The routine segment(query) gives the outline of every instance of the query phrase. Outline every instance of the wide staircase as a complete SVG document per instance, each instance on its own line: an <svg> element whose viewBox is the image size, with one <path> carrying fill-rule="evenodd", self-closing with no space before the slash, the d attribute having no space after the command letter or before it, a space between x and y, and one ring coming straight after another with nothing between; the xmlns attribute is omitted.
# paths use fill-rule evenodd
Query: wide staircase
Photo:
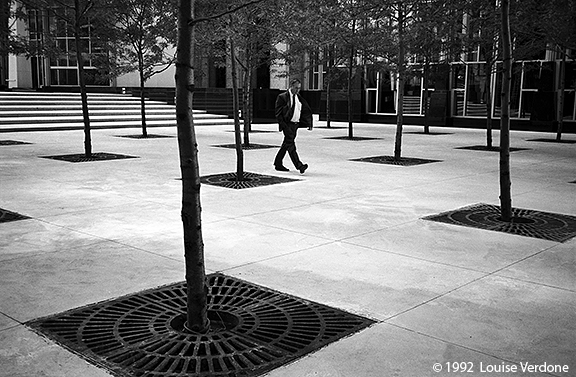
<svg viewBox="0 0 576 377"><path fill-rule="evenodd" d="M0 92L0 132L34 131L45 130L67 130L80 129L84 128L80 93L52 93L17 91ZM89 93L88 98L89 115L91 128L97 129L106 128L132 128L141 127L142 121L140 103L140 99L129 95L117 94ZM168 127L176 125L176 117L175 106L163 102L146 100L146 123L148 127ZM209 114L201 110L194 110L194 124L199 126L210 125L233 125L233 120L224 115Z"/></svg>

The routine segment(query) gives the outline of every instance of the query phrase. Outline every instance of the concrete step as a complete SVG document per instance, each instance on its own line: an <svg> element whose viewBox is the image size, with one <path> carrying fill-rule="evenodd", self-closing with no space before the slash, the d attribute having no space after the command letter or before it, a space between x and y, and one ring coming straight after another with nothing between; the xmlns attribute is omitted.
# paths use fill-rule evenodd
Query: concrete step
<svg viewBox="0 0 576 377"><path fill-rule="evenodd" d="M84 127L83 120L80 93L4 92L0 92L0 132L6 132L47 129L80 129ZM140 99L129 95L101 93L88 93L88 102L91 128L141 127L141 120ZM146 120L148 126L176 126L175 106L157 101L146 100ZM195 125L233 125L233 120L224 115L209 114L202 110L194 110L194 119Z"/></svg>

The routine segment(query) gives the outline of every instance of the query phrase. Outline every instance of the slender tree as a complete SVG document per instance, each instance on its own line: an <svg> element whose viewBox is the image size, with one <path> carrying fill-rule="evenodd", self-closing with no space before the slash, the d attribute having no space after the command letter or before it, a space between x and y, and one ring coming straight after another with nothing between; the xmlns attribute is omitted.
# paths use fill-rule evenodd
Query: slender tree
<svg viewBox="0 0 576 377"><path fill-rule="evenodd" d="M176 108L178 140L182 181L182 208L181 212L184 234L184 245L187 291L187 328L195 332L204 333L209 330L210 324L207 313L207 289L204 259L204 247L201 222L200 181L198 158L198 150L194 126L192 103L192 89L194 85L194 12L195 0L180 0L178 8L178 33L176 71L175 77L176 89Z"/></svg>
<svg viewBox="0 0 576 377"><path fill-rule="evenodd" d="M500 189L501 217L503 221L512 221L511 181L510 172L510 93L512 73L512 48L510 26L510 0L501 0L501 36L503 63L503 74L501 96L501 115L500 138Z"/></svg>
<svg viewBox="0 0 576 377"><path fill-rule="evenodd" d="M405 17L405 10L404 5L401 0L398 4L397 14L398 40L398 61L397 98L397 125L395 138L394 159L396 161L400 161L401 157L402 138L403 118L403 106L405 71L405 43L404 39Z"/></svg>
<svg viewBox="0 0 576 377"><path fill-rule="evenodd" d="M84 50L83 37L88 34L87 31L90 28L96 35L98 32L97 28L93 28L93 20L103 17L107 17L108 8L103 0L22 0L22 2L27 8L34 9L47 9L50 15L60 22L60 24L65 26L66 30L60 30L60 32L66 32L74 36L75 46L74 50L78 73L77 79L81 98L81 104L84 128L84 149L86 157L91 157L92 151L91 126L88 105L88 100L86 84L86 71L84 67L86 62L86 58L89 57L89 51ZM55 53L55 46L45 45L41 46L37 45L32 53L38 53L43 51L49 55ZM49 30L45 30L47 41L54 41ZM62 54L62 51L57 51L56 53Z"/></svg>
<svg viewBox="0 0 576 377"><path fill-rule="evenodd" d="M147 137L146 100L145 84L152 76L161 73L170 68L174 60L173 52L176 41L176 19L174 12L174 0L116 0L114 7L114 16L110 21L110 28L116 32L113 45L112 64L115 68L115 76L134 71L139 73L142 136Z"/></svg>
<svg viewBox="0 0 576 377"><path fill-rule="evenodd" d="M231 61L233 93L233 107L235 131L235 140L237 159L236 181L242 181L244 177L243 154L240 125L239 112L239 104L238 81L236 55L236 51L234 42L234 38L230 35L229 40L229 45ZM232 23L232 16L230 16L230 20Z"/></svg>

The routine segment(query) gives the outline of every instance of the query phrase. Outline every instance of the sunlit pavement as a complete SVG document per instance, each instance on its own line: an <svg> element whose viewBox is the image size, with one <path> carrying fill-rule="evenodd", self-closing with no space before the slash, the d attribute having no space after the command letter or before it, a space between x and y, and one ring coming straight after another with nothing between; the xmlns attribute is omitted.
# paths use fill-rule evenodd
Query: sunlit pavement
<svg viewBox="0 0 576 377"><path fill-rule="evenodd" d="M276 172L272 164L277 148L244 151L245 171L297 179L292 182L238 190L202 184L203 232L207 273L221 272L256 284L377 320L376 324L267 374L274 377L287 376L424 376L475 375L576 376L576 237L563 243L428 221L423 217L478 203L499 204L499 155L495 152L455 149L485 143L484 130L432 128L436 135L421 135L421 127L404 126L402 156L441 161L415 166L400 166L351 161L351 159L394 154L394 125L355 124L353 136L377 138L361 141L325 139L349 134L344 123L332 123L339 128L326 129L323 121L312 131L300 130L296 141L301 159L311 167L302 175L285 159L289 172ZM0 139L31 143L0 146L0 208L31 217L25 220L0 223L0 376L94 377L111 375L22 325L32 319L170 283L184 280L180 173L177 137L140 140L115 136L139 133L138 129L93 130L93 152L118 153L139 158L107 161L74 163L40 158L44 156L83 153L83 131L68 131L0 133ZM576 216L576 145L528 141L555 135L512 131L511 146L528 149L511 153L513 207L571 215ZM231 126L197 126L201 176L236 171L236 151L213 146L235 142ZM250 133L251 142L279 146L283 138L279 132ZM176 136L175 127L150 129L149 133ZM255 125L257 131L277 131L277 124ZM576 140L576 135L564 135L566 140ZM498 132L494 132L494 143L498 145Z"/></svg>

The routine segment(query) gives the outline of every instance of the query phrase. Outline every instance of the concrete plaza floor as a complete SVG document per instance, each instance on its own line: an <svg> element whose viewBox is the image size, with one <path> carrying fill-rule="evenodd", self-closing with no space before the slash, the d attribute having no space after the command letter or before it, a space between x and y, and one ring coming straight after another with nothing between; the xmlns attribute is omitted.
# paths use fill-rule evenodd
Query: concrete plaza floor
<svg viewBox="0 0 576 377"><path fill-rule="evenodd" d="M405 126L402 156L442 161L410 167L350 161L354 158L393 154L395 126L355 124L355 136L379 138L365 141L335 140L326 137L348 135L345 128L326 129L320 121L312 132L301 130L296 141L302 160L311 166L302 176L285 160L291 172L277 173L271 164L277 149L244 150L245 171L299 179L293 182L239 190L202 185L203 227L207 273L218 271L263 286L374 319L378 323L267 374L271 377L354 377L482 375L499 376L576 376L576 237L563 243L428 221L421 218L476 203L499 204L499 158L496 152L455 149L462 146L484 145L485 130L431 128L435 135L420 134L421 127ZM115 136L138 134L138 129L93 130L93 151L139 156L135 159L73 163L39 157L83 152L83 131L0 133L0 140L17 140L31 144L0 146L0 207L32 218L0 224L0 377L102 377L110 374L24 326L25 321L150 288L184 280L182 228L180 217L181 185L176 137L140 140ZM511 146L529 149L511 153L513 207L576 215L576 145L528 141L555 135L513 131ZM229 126L197 126L202 176L235 171L235 150L212 146L235 142ZM276 132L251 133L251 142L280 146L282 135ZM521 372L527 364L565 367L562 372ZM175 128L152 128L149 133L176 136ZM277 125L254 125L255 130L277 131ZM454 363L464 363L469 373L458 373ZM493 134L498 146L498 131Z"/></svg>

